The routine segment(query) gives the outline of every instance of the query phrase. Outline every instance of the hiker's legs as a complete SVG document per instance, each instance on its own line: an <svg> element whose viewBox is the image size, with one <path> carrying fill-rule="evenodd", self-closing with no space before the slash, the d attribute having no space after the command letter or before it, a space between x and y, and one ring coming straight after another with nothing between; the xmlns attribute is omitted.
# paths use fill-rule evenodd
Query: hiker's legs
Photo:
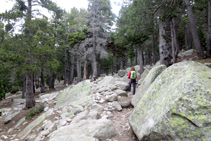
<svg viewBox="0 0 211 141"><path fill-rule="evenodd" d="M133 83L133 95L135 95L136 84L136 80L134 78Z"/></svg>
<svg viewBox="0 0 211 141"><path fill-rule="evenodd" d="M131 82L132 84L131 80L130 78L128 90L130 93L131 89Z"/></svg>

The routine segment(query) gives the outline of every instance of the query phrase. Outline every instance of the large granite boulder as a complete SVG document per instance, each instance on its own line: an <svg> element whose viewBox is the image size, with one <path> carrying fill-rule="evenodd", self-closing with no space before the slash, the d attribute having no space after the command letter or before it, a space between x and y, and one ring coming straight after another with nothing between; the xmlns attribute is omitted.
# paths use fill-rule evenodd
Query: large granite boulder
<svg viewBox="0 0 211 141"><path fill-rule="evenodd" d="M120 77L124 77L126 73L126 71L124 70L119 70L118 73L119 78Z"/></svg>
<svg viewBox="0 0 211 141"><path fill-rule="evenodd" d="M116 131L114 125L113 127L113 123L110 120L102 118L103 119L95 120L81 120L80 122L76 123L71 123L70 125L62 127L55 131L50 135L50 140L53 141L58 138L64 138L68 136L80 136L91 137L93 138L105 140L113 137L116 135Z"/></svg>
<svg viewBox="0 0 211 141"><path fill-rule="evenodd" d="M71 86L63 90L59 96L58 100L56 104L56 107L60 107L65 106L71 104L76 101L80 100L80 102L83 98L83 101L89 101L90 99L90 97L88 96L90 93L91 89L90 85L90 81L88 80L84 81L83 81L77 84L78 85Z"/></svg>
<svg viewBox="0 0 211 141"><path fill-rule="evenodd" d="M138 80L138 85L142 85L140 84L142 83L149 72L150 70L149 69L145 69L143 73L142 72L141 77L139 81Z"/></svg>
<svg viewBox="0 0 211 141"><path fill-rule="evenodd" d="M128 89L129 84L127 82L121 81L115 81L115 85L121 89L125 91Z"/></svg>
<svg viewBox="0 0 211 141"><path fill-rule="evenodd" d="M153 82L166 68L166 66L165 65L162 65L155 67L151 69L141 84L138 88L136 92L135 97L134 95L131 101L131 104L134 106L136 106L139 101L142 97L149 87Z"/></svg>
<svg viewBox="0 0 211 141"><path fill-rule="evenodd" d="M109 84L113 84L114 82L114 77L110 76L108 76L104 77L101 81L99 81L97 86L100 87L105 86Z"/></svg>
<svg viewBox="0 0 211 141"><path fill-rule="evenodd" d="M129 123L139 140L206 140L210 140L211 138L211 82L211 69L202 64L191 61L187 61L189 62L184 62L175 64L168 68L160 75L156 79L151 85L146 92L142 98L138 103L133 112L129 118Z"/></svg>
<svg viewBox="0 0 211 141"><path fill-rule="evenodd" d="M187 56L193 55L196 51L193 49L192 49L182 52L179 53L178 56L180 58Z"/></svg>
<svg viewBox="0 0 211 141"><path fill-rule="evenodd" d="M53 114L53 110L48 110L48 111L39 116L37 119L32 122L20 132L17 136L22 140L29 135L34 128L38 125L42 123L45 119L47 117Z"/></svg>

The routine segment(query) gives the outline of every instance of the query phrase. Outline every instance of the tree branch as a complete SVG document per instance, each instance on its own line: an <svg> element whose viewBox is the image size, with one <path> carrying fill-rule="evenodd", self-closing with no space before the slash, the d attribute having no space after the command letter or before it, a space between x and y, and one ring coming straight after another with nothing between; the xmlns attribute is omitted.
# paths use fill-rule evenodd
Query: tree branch
<svg viewBox="0 0 211 141"><path fill-rule="evenodd" d="M152 15L154 15L161 6L167 2L167 0L166 0L160 4L153 12Z"/></svg>

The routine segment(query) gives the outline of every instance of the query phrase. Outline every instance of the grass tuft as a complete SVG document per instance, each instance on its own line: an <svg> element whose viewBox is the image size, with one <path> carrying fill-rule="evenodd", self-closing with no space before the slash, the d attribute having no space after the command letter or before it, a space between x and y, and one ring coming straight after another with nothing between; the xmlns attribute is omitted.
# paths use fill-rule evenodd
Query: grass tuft
<svg viewBox="0 0 211 141"><path fill-rule="evenodd" d="M26 119L29 120L31 119L36 115L40 113L44 110L45 107L44 104L43 104L36 106L31 109L26 115Z"/></svg>

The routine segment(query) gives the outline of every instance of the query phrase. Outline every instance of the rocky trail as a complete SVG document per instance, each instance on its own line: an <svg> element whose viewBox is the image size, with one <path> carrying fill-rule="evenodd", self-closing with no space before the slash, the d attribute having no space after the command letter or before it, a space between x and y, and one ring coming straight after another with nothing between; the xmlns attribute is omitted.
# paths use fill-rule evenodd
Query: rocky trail
<svg viewBox="0 0 211 141"><path fill-rule="evenodd" d="M26 140L53 140L50 137L52 132L62 127L70 125L72 121L77 121L86 120L87 116L92 120L100 119L104 118L109 120L112 122L112 126L115 128L110 135L106 135L107 133L103 133L105 137L99 138L100 140L115 141L133 141L137 140L135 136L132 132L128 122L128 119L132 112L133 108L131 104L131 99L133 95L125 91L127 88L127 83L122 81L118 80L119 84L115 84L111 85L107 84L114 78L108 77L108 82L104 82L99 87L97 82L102 81L102 78L96 82L90 83L91 93L89 94L92 100L91 99L88 103L92 102L91 107L85 104L77 104L75 105L70 103L64 106L56 106L59 95L66 90L56 91L52 93L39 94L36 100L37 105L45 104L45 112L35 116L32 120L26 120L25 116L30 110L21 110L24 108L25 100L20 98L21 96L20 94L11 96L1 102L1 111L3 111L3 114L0 118L0 122L1 140L9 141L13 140L16 141L25 139ZM42 114L48 112L50 111L49 115L44 117L44 119L41 119ZM75 107L69 113L68 111L70 107ZM67 116L67 112L69 115ZM107 136L109 137L107 140ZM28 129L25 131L23 130Z"/></svg>

